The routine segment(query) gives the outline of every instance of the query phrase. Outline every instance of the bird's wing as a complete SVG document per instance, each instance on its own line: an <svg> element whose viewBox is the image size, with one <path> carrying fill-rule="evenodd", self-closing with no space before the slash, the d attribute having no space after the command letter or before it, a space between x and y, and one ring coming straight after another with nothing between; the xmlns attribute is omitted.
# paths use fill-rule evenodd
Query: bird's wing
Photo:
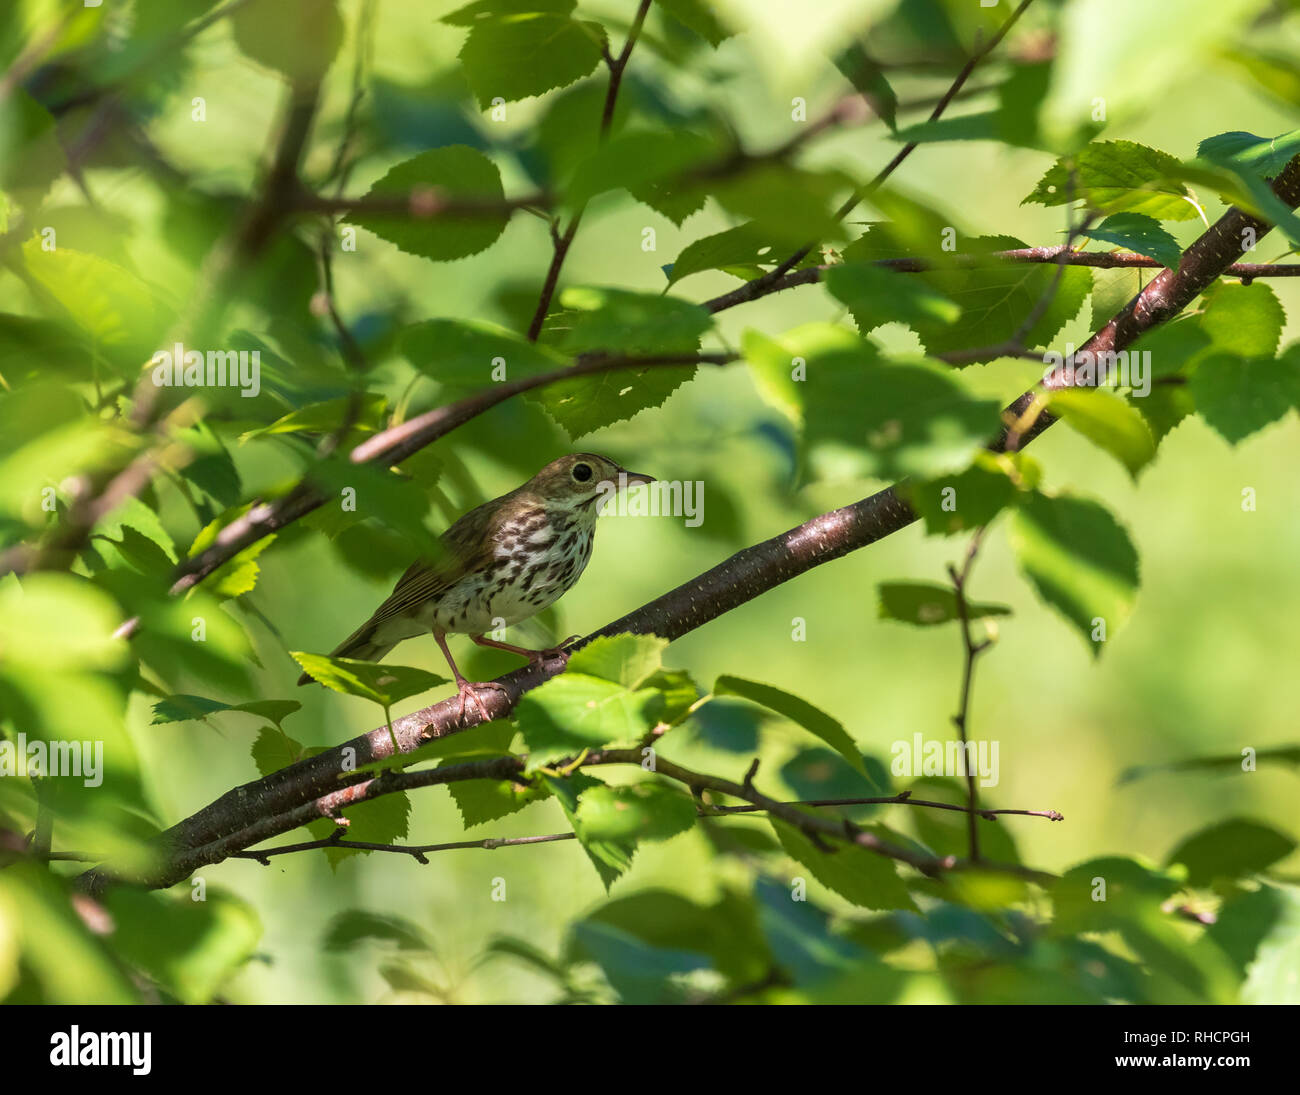
<svg viewBox="0 0 1300 1095"><path fill-rule="evenodd" d="M439 538L445 550L441 557L431 562L422 560L413 563L398 580L391 595L382 603L363 628L368 629L394 618L403 616L441 594L462 577L483 567L491 560L494 551L493 534L501 510L495 503L486 503L465 514Z"/></svg>

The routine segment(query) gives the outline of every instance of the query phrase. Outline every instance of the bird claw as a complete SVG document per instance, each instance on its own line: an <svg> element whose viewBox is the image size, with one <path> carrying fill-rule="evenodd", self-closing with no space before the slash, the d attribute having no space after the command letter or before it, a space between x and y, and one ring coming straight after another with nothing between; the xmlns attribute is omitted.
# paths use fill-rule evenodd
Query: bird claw
<svg viewBox="0 0 1300 1095"><path fill-rule="evenodd" d="M582 636L576 634L568 637L552 647L533 652L529 659L531 666L538 666L549 660L562 657L567 660L569 653L566 647Z"/></svg>
<svg viewBox="0 0 1300 1095"><path fill-rule="evenodd" d="M494 718L488 711L477 691L480 688L492 688L504 693L508 690L501 684L494 682L471 682L467 680L459 680L458 687L460 702L459 706L458 721L461 726L466 726L466 700L471 700L478 709L483 722L489 722Z"/></svg>

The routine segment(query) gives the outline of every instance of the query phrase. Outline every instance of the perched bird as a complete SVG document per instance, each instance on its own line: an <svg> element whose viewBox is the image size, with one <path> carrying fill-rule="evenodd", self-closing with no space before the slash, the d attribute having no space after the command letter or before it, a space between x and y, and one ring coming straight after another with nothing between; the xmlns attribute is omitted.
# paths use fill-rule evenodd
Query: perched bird
<svg viewBox="0 0 1300 1095"><path fill-rule="evenodd" d="M468 634L474 643L523 655L532 663L557 654L560 648L533 650L486 638L484 632L526 620L548 607L574 585L590 559L599 502L632 483L652 483L653 477L627 471L603 456L581 452L552 461L521 487L465 513L440 538L446 552L434 562L416 561L399 579L393 591L368 620L333 650L331 656L377 662L401 641L431 631L457 680L462 721L467 699L475 703L485 719L489 716L475 688L500 685L467 681L458 670L446 642L446 634ZM313 678L304 673L297 684L308 684Z"/></svg>

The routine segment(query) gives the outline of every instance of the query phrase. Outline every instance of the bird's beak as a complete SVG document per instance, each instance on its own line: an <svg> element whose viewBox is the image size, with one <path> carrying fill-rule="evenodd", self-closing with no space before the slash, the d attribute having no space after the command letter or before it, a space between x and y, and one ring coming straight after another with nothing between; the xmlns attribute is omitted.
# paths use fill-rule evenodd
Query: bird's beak
<svg viewBox="0 0 1300 1095"><path fill-rule="evenodd" d="M619 468L620 481L624 481L629 485L638 483L647 485L655 482L654 477L640 473L632 472L622 468Z"/></svg>

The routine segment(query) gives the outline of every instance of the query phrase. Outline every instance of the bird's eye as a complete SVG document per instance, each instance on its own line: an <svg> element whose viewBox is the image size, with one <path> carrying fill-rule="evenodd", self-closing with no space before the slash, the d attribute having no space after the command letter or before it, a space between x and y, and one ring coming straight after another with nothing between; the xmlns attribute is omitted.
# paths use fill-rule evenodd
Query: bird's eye
<svg viewBox="0 0 1300 1095"><path fill-rule="evenodd" d="M579 482L587 482L593 477L593 469L588 463L578 462L572 469L571 473L573 478Z"/></svg>

